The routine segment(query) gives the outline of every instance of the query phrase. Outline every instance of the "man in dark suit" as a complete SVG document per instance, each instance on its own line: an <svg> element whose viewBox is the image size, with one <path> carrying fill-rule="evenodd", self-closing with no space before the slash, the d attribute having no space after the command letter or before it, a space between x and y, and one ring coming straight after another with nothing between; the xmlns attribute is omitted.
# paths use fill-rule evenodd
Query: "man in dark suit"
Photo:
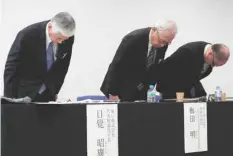
<svg viewBox="0 0 233 156"><path fill-rule="evenodd" d="M165 53L169 45L174 38L177 32L177 27L174 21L166 20L168 21L158 21L154 28L150 28L139 29L132 32L126 35L123 39L109 67L106 75L101 87L101 91L111 100L131 101L138 100L146 100L146 92L150 83L151 76L150 75L150 71L153 66L155 66L164 59Z"/></svg>
<svg viewBox="0 0 233 156"><path fill-rule="evenodd" d="M11 98L22 98L28 96L34 101L44 102L53 101L58 93L62 85L68 69L70 62L72 52L72 48L74 40L75 26L75 21L69 13L65 12L61 12L54 16L51 20L33 24L28 26L20 31L17 35L12 45L6 61L4 75L4 96Z"/></svg>
<svg viewBox="0 0 233 156"><path fill-rule="evenodd" d="M170 56L161 63L158 68L159 72L158 76L159 88L158 88L163 95L164 98L176 98L176 92L184 92L187 98L206 96L206 93L200 81L202 79L209 75L212 71L212 68L224 65L228 61L230 54L230 52L227 46L223 44L213 44L201 41L197 41L199 42L194 42L188 43L184 45L179 48Z"/></svg>

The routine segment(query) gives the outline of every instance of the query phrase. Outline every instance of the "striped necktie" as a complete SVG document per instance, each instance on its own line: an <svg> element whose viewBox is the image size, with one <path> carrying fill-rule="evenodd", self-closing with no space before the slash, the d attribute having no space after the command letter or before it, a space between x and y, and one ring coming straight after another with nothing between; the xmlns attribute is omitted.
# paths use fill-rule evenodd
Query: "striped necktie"
<svg viewBox="0 0 233 156"><path fill-rule="evenodd" d="M149 54L147 58L147 69L153 64L155 59L156 53L156 48L155 47L151 47Z"/></svg>

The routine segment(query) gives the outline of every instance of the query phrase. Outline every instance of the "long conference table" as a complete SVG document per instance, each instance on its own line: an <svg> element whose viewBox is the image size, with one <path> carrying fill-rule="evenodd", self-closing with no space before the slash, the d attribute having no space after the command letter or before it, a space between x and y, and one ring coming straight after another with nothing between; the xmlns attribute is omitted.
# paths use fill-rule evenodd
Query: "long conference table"
<svg viewBox="0 0 233 156"><path fill-rule="evenodd" d="M185 154L184 149L184 120L183 103L158 103L154 104L142 103L118 103L118 140L119 156L233 156L233 102L207 103L208 143L208 151L202 152ZM24 104L6 103L2 102L1 107L1 152L2 156L87 156L87 125L86 108L88 104Z"/></svg>

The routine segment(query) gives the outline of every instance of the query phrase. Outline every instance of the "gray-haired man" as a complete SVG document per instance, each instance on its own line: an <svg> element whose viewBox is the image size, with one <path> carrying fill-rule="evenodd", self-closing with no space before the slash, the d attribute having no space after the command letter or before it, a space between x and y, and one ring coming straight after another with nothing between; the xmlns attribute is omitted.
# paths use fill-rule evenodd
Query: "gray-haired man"
<svg viewBox="0 0 233 156"><path fill-rule="evenodd" d="M109 67L101 88L101 91L111 100L131 101L138 100L146 100L146 92L150 83L151 83L149 79L153 79L150 75L150 70L156 68L157 64L163 60L168 46L174 38L177 32L177 27L175 22L168 20L158 21L154 27L150 27L136 30L126 35L123 39L120 45L117 50L112 62Z"/></svg>
<svg viewBox="0 0 233 156"><path fill-rule="evenodd" d="M12 45L6 61L4 75L4 96L12 98L22 98L28 96L34 101L46 102L54 100L60 89L62 85L68 69L70 62L72 52L72 48L74 40L75 27L75 21L69 13L65 12L61 12L56 15L50 20L37 23L28 26L20 31L17 35Z"/></svg>

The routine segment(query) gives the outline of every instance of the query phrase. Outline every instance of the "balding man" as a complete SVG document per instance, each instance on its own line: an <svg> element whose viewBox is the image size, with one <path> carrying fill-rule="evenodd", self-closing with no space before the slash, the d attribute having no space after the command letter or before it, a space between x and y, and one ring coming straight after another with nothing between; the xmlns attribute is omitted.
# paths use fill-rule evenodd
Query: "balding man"
<svg viewBox="0 0 233 156"><path fill-rule="evenodd" d="M168 20L158 21L154 27L150 27L136 30L126 35L123 39L114 57L112 62L109 67L101 88L101 91L111 100L131 101L138 100L146 100L146 92L149 84L148 80L150 77L150 69L155 66L164 59L165 53L169 45L175 37L177 31L177 27L175 22Z"/></svg>
<svg viewBox="0 0 233 156"><path fill-rule="evenodd" d="M226 45L222 44L213 44L201 41L197 41L199 42L194 42L188 43L182 46L175 51L171 56L166 59L160 64L158 77L160 78L158 80L159 84L159 88L164 98L172 98L176 97L176 92L184 92L186 98L195 97L206 96L206 93L200 81L202 79L209 75L212 71L212 67L218 67L224 65L228 61L230 54L230 50ZM214 82L213 85L217 85Z"/></svg>

